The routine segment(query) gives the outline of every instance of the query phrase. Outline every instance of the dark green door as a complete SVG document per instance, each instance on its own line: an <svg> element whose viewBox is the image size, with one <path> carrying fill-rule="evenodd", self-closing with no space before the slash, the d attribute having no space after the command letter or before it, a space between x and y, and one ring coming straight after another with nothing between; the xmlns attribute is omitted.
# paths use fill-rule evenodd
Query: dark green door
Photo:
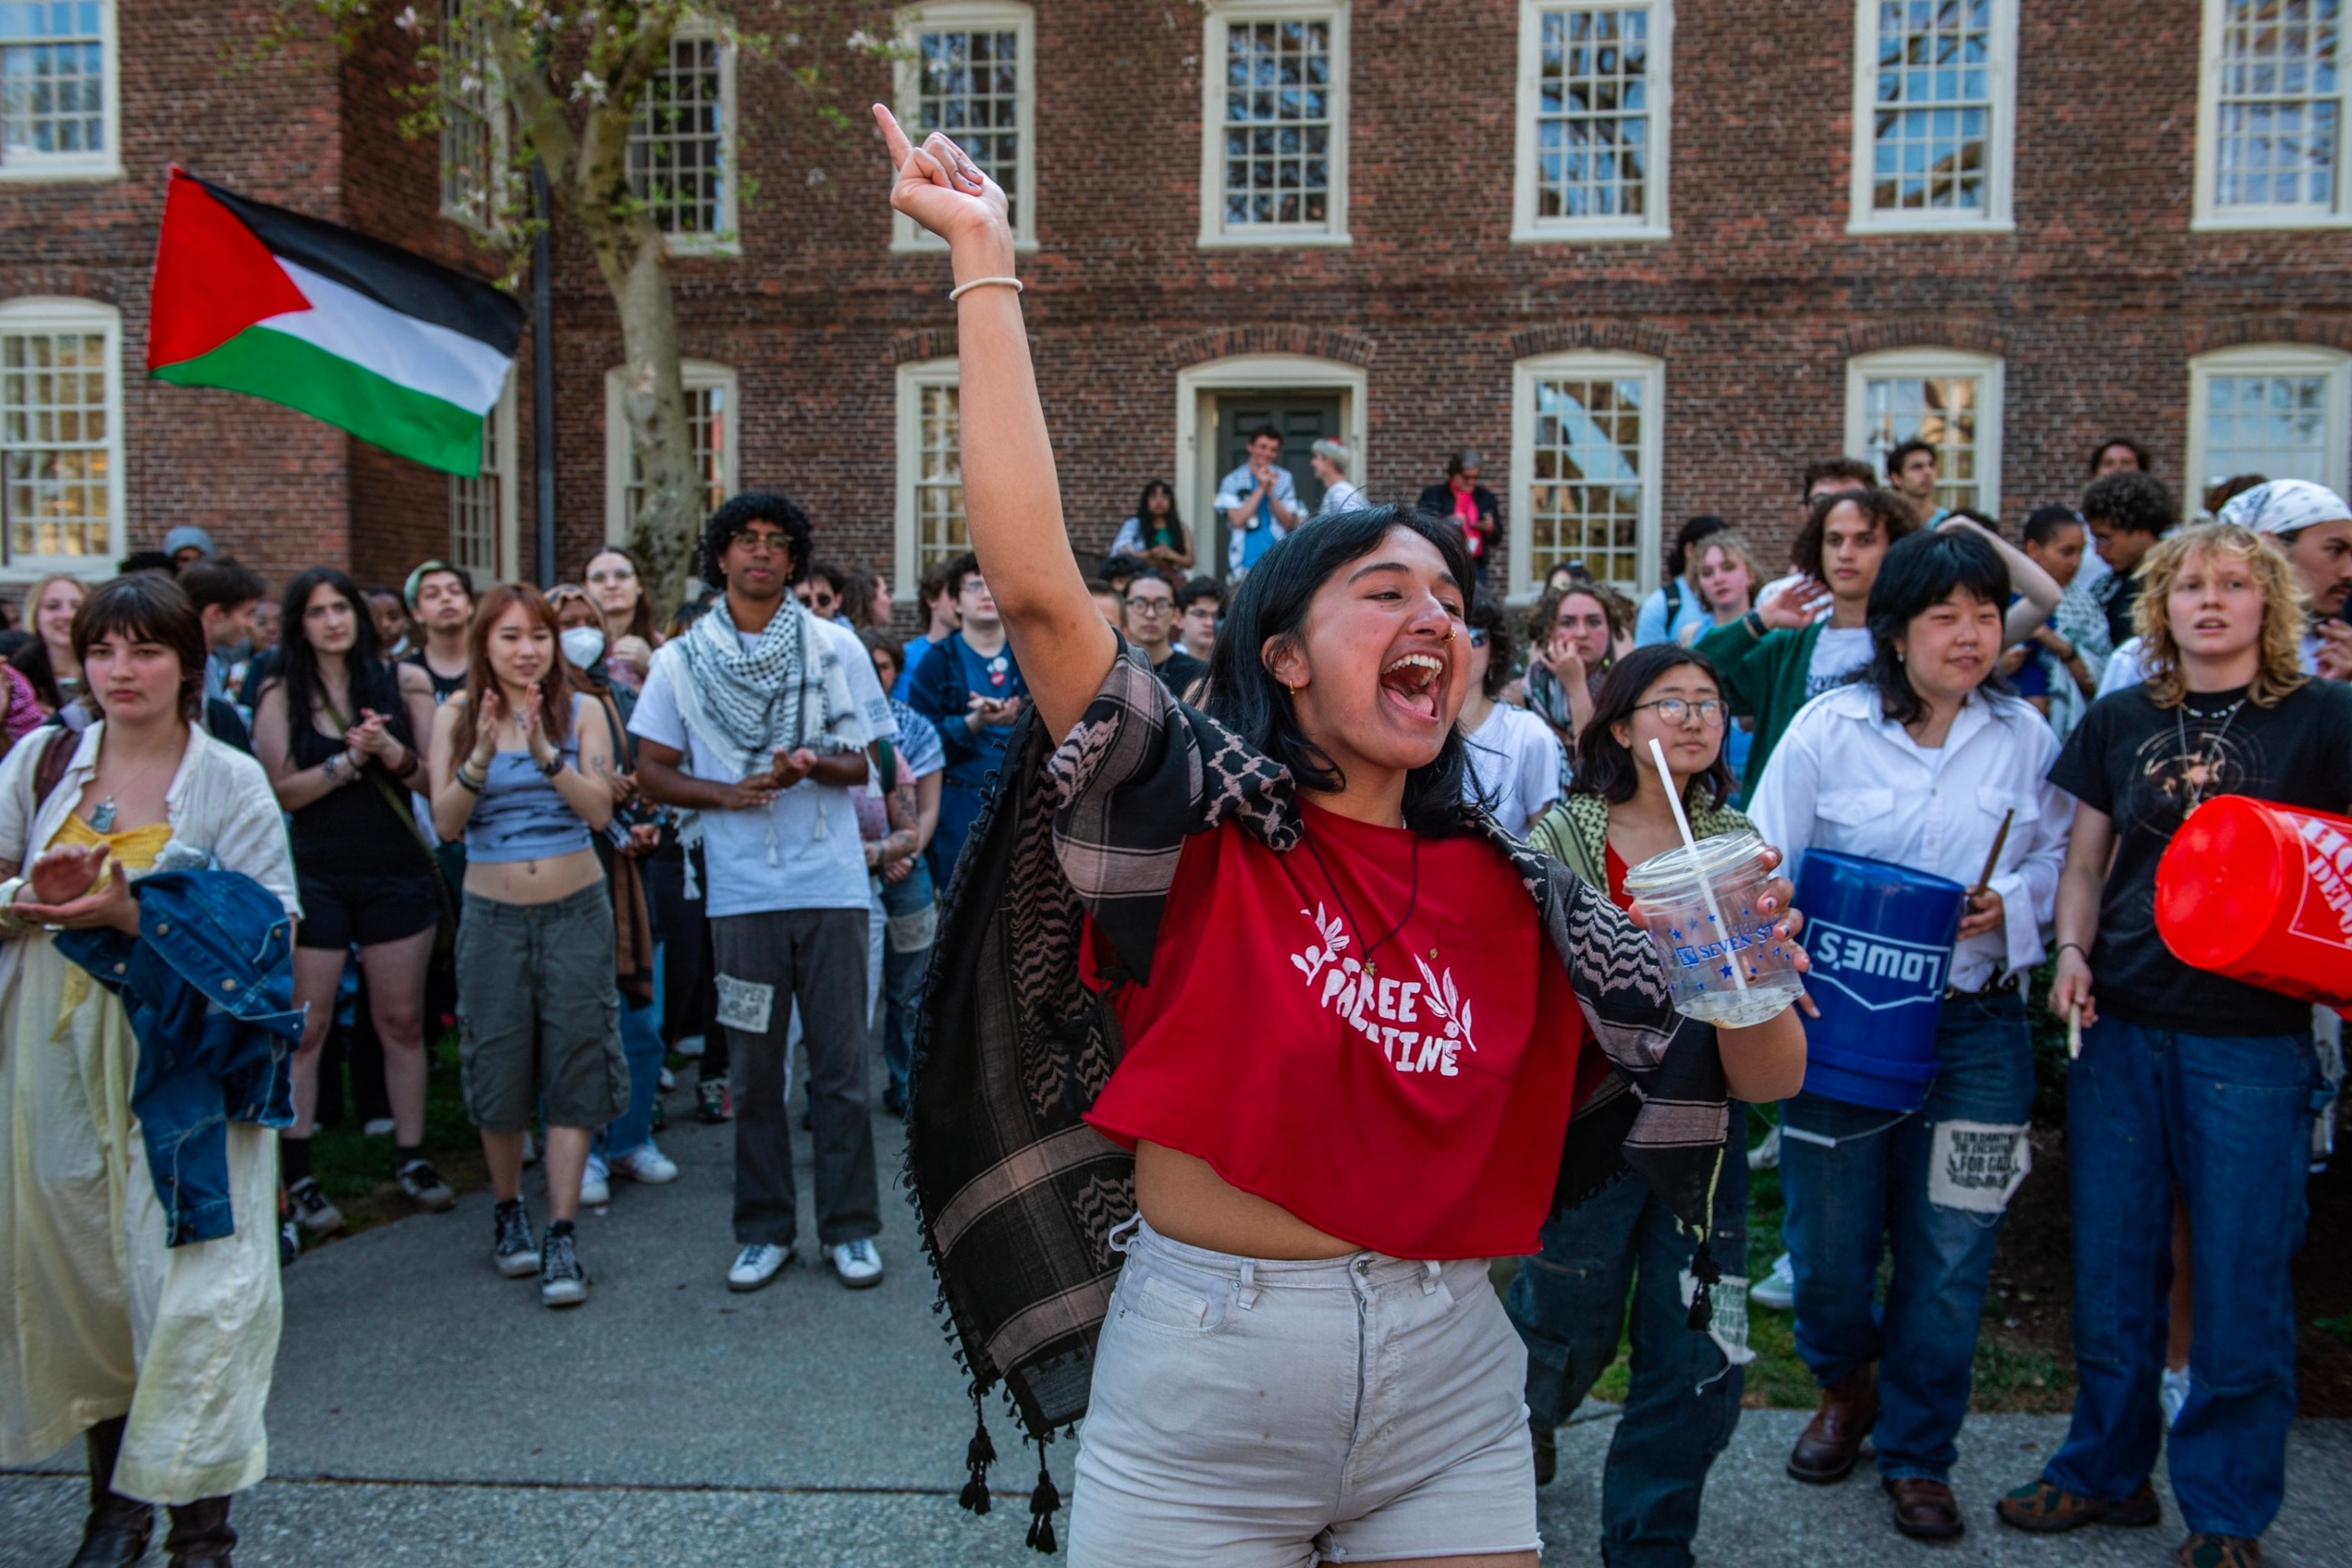
<svg viewBox="0 0 2352 1568"><path fill-rule="evenodd" d="M1319 509L1325 488L1313 473L1310 462L1313 444L1320 438L1340 439L1340 398L1336 395L1242 394L1222 395L1217 401L1214 481L1248 462L1248 436L1269 424L1284 436L1279 463L1291 472L1304 515L1311 516ZM1221 514L1210 519L1213 531L1199 531L1213 542L1213 557L1201 562L1202 568L1223 579L1226 574L1227 531ZM1214 490L1207 497L1211 512L1214 510Z"/></svg>

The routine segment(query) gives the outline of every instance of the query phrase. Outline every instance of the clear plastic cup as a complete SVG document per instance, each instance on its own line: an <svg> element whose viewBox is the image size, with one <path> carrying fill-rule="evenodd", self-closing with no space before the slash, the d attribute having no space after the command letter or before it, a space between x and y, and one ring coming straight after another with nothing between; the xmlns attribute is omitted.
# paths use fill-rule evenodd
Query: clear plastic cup
<svg viewBox="0 0 2352 1568"><path fill-rule="evenodd" d="M1711 837L1657 855L1627 870L1624 883L1660 952L1678 1012L1720 1027L1742 1027L1764 1022L1791 1005L1802 989L1792 944L1774 935L1778 914L1764 914L1756 908L1772 876L1766 863L1767 847L1754 831L1744 830Z"/></svg>

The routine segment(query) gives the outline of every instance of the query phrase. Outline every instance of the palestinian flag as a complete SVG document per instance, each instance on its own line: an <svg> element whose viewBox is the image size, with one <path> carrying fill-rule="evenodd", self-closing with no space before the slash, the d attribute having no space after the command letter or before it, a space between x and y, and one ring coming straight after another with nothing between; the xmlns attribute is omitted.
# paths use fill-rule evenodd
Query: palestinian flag
<svg viewBox="0 0 2352 1568"><path fill-rule="evenodd" d="M510 296L481 281L347 228L240 196L173 168L153 274L147 366L151 376L178 384L225 388L278 402L429 467L468 477L478 475L485 416L499 398L520 341L525 312Z"/></svg>

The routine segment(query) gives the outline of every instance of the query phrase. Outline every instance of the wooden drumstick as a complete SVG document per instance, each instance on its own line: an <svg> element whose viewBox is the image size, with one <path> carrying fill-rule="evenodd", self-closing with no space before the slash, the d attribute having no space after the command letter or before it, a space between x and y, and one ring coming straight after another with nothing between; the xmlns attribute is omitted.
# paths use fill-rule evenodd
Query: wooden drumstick
<svg viewBox="0 0 2352 1568"><path fill-rule="evenodd" d="M2014 806L2005 813L1978 882L1971 890L1971 897L1985 891L1996 868L1999 858L2010 832L2014 816Z"/></svg>

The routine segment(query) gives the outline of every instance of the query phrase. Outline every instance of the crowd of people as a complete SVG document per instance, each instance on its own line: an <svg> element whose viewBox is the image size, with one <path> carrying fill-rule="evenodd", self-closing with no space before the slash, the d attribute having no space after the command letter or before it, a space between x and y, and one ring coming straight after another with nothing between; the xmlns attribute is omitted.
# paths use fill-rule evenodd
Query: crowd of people
<svg viewBox="0 0 2352 1568"><path fill-rule="evenodd" d="M191 527L107 580L40 578L7 631L0 804L0 1463L32 1462L84 1436L93 1479L80 1568L138 1561L164 1505L174 1563L227 1563L230 1496L259 1479L280 1266L344 1224L310 1153L320 1121L350 1113L387 1141L384 1173L419 1211L456 1204L425 1144L433 1043L448 1021L495 1202L487 1263L565 1309L588 1298L579 1213L679 1173L659 1148L664 1090L690 1069L694 1115L735 1125L730 1290L764 1288L799 1254L791 1086L803 1053L818 1250L843 1286L879 1282L885 1215L868 1089L925 1134L918 1205L977 1379L1003 1375L1083 1428L1071 1552L1082 1563L1479 1555L1528 1564L1559 1427L1631 1337L1631 1384L1603 1472L1601 1538L1610 1563L1688 1563L1708 1471L1739 1420L1749 1304L1789 1310L1821 1401L1786 1463L1799 1482L1840 1483L1870 1454L1901 1532L1950 1540L1967 1522L1950 1482L2002 1214L2031 1166L2032 1004L2080 1033L2066 1100L2079 1392L2066 1444L1995 1510L2024 1531L2158 1522L2153 1466L2168 1458L2188 1568L2248 1568L2281 1501L2294 1389L2289 1268L2343 1066L2334 1013L2179 961L2155 929L2157 864L2190 812L2221 794L2334 814L2352 808L2352 505L2310 480L2242 476L2183 506L2131 440L2101 443L2081 497L2000 520L1940 505L1933 444L1805 468L1794 521L1691 517L1643 599L1569 561L1511 607L1496 575L1507 520L1467 449L1409 507L1366 495L1343 442L1315 442L1311 509L1269 427L1218 486L1222 574L1155 478L1087 575L1066 535L1013 289L1001 197L947 142L898 144L899 205L946 237L961 279L971 552L929 566L905 637L883 574L828 563L808 516L782 493L739 494L708 520L692 597L664 619L627 552L602 548L549 591L423 561L394 588L313 566L278 591ZM1774 941L1805 941L1792 883L1814 853L1863 858L1967 889L1942 980L1925 1103L1891 1112L1810 1088L1799 1010L1734 1026L1675 1013L1628 878L1689 836L1763 844ZM940 1223L967 1186L1129 1155L1112 1174ZM1750 1169L1779 1166L1786 1251L1764 1279L1745 1279ZM1021 1336L1107 1257L1118 1278L1061 1335ZM2000 1179L1955 1184L1956 1140ZM1500 1300L1483 1284L1490 1257L1523 1259ZM1268 1414L1242 1387L1315 1393Z"/></svg>

